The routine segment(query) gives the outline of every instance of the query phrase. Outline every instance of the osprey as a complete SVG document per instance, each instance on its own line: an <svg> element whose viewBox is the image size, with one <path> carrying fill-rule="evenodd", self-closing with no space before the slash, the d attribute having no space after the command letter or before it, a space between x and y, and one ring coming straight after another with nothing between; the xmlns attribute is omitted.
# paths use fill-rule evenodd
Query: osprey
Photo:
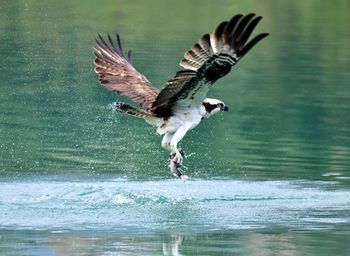
<svg viewBox="0 0 350 256"><path fill-rule="evenodd" d="M187 176L181 174L180 169L184 155L183 151L177 147L179 142L186 134L190 130L196 127L203 119L221 111L228 111L228 107L220 100L206 97L211 86L215 81L229 73L231 69L251 48L268 35L268 33L259 34L249 41L248 40L254 29L262 18L252 13L247 15L240 14L233 16L230 20L220 23L211 35L205 34L199 40L184 56L180 63L183 69L179 71L165 84L164 88L160 90L152 85L147 78L137 71L132 64L131 51L124 53L119 35L116 33L116 41L108 33L108 40L104 40L102 36L98 34L97 45L95 51L95 71L98 75L101 84L120 95L125 96L135 102L140 104L140 107L133 106L117 101L115 105L116 110L143 119L148 123L156 127L159 134L163 136L162 147L170 152L170 168L174 176L184 180Z"/></svg>

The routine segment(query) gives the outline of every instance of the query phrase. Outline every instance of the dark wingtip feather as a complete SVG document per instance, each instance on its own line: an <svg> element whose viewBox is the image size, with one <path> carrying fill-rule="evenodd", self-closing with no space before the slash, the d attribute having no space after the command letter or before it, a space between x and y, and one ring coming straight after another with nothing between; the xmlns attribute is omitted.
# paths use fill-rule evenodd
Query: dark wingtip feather
<svg viewBox="0 0 350 256"><path fill-rule="evenodd" d="M251 20L246 27L237 40L236 44L236 48L241 48L247 41L257 25L263 17L259 16Z"/></svg>
<svg viewBox="0 0 350 256"><path fill-rule="evenodd" d="M128 52L128 59L129 63L132 63L132 52L130 49Z"/></svg>
<svg viewBox="0 0 350 256"><path fill-rule="evenodd" d="M220 23L215 30L214 35L219 38L219 36L220 38L225 29L228 23L228 21L224 21Z"/></svg>
<svg viewBox="0 0 350 256"><path fill-rule="evenodd" d="M120 50L121 55L124 57L125 57L124 54L122 45L120 37L118 33L116 33L117 40L118 46Z"/></svg>
<svg viewBox="0 0 350 256"><path fill-rule="evenodd" d="M262 33L260 34L255 37L244 46L242 50L241 48L240 50L242 54L243 55L247 53L248 51L260 41L269 35L269 33Z"/></svg>
<svg viewBox="0 0 350 256"><path fill-rule="evenodd" d="M95 39L96 44L99 45L100 45L100 41L101 39L100 38L102 37L100 33L97 33L97 37Z"/></svg>
<svg viewBox="0 0 350 256"><path fill-rule="evenodd" d="M102 43L103 46L107 48L109 48L108 44L106 42L102 36L100 36L102 35L98 33L99 41L96 42L99 43L99 42Z"/></svg>
<svg viewBox="0 0 350 256"><path fill-rule="evenodd" d="M104 53L99 53L100 52L99 48L113 54L113 52L127 60L131 65L132 60L131 51L132 50L128 50L127 57L125 56L123 51L121 39L118 33L116 33L116 40L112 38L112 37L108 32L107 35L108 40L106 41L103 36L99 33L97 33L97 35L96 42L98 46L95 50L100 55L104 55Z"/></svg>
<svg viewBox="0 0 350 256"><path fill-rule="evenodd" d="M256 16L256 13L253 12L246 15L247 16L253 16L251 17Z"/></svg>
<svg viewBox="0 0 350 256"><path fill-rule="evenodd" d="M231 18L226 27L224 32L227 36L228 38L230 35L234 30L238 22L243 16L242 14L238 14L236 15L235 15Z"/></svg>
<svg viewBox="0 0 350 256"><path fill-rule="evenodd" d="M243 33L244 35L244 31L247 26L251 20L255 15L255 13L251 13L247 15L246 15L242 18L241 18L233 32L232 37L232 45L234 49L238 48L239 40L242 36Z"/></svg>
<svg viewBox="0 0 350 256"><path fill-rule="evenodd" d="M96 41L101 40L102 37L100 33L97 33L97 37L99 38L96 38Z"/></svg>
<svg viewBox="0 0 350 256"><path fill-rule="evenodd" d="M234 15L229 21L223 32L223 41L228 44L231 45L232 45L234 38L233 33L234 35L234 32L237 28L244 17L244 15L240 14L236 14L238 15Z"/></svg>
<svg viewBox="0 0 350 256"><path fill-rule="evenodd" d="M112 38L109 33L107 35L110 43L114 51L115 51L120 55L121 54L119 49L117 48L119 47L116 47Z"/></svg>

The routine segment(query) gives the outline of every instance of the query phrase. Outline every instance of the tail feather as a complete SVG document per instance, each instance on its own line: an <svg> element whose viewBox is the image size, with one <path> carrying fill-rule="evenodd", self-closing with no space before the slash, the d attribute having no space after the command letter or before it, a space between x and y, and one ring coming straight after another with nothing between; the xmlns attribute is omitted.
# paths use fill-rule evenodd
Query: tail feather
<svg viewBox="0 0 350 256"><path fill-rule="evenodd" d="M141 118L150 118L155 116L152 112L139 108L133 106L117 101L115 104L115 106L116 110L133 116Z"/></svg>
<svg viewBox="0 0 350 256"><path fill-rule="evenodd" d="M256 44L269 34L267 33L263 33L258 35L248 42L247 42L254 29L262 18L261 16L257 16L253 13L244 16L240 14L233 16L229 21L225 21L219 24L218 26L211 35L205 34L190 50L186 52L183 59L181 60L180 65L185 68L196 71L200 68L210 59L214 56L221 58L233 65L251 49Z"/></svg>

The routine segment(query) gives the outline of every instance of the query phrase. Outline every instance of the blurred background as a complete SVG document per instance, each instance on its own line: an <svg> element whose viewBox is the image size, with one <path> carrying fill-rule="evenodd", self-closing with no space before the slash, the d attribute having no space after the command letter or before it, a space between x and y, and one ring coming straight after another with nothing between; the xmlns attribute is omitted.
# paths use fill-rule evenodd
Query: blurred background
<svg viewBox="0 0 350 256"><path fill-rule="evenodd" d="M53 0L0 0L0 244L0 255L161 255L312 255L349 255L350 169L350 50L350 0L321 1L316 0L212 1L207 0L177 1L152 0L148 1L105 0L99 1ZM145 121L128 117L114 111L112 105L119 97L100 86L93 70L93 49L97 34L120 33L125 49L132 49L134 66L159 88L181 68L178 64L185 52L205 33L211 33L218 23L238 13L248 14L253 12L264 17L254 34L267 32L271 35L253 48L228 75L216 82L208 97L222 99L230 108L229 112L215 115L187 134L180 145L188 156L184 162L189 181L182 183L172 177L166 164L168 155L161 147L161 137Z"/></svg>
<svg viewBox="0 0 350 256"><path fill-rule="evenodd" d="M348 180L350 163L350 115L349 64L350 60L349 1L252 1L149 1L2 1L0 9L0 78L1 82L0 93L0 174L7 177L66 174L90 175L112 173L140 178L169 176L165 166L167 155L160 146L161 137L155 134L155 129L144 122L112 112L112 105L117 96L101 87L93 70L93 46L97 33L120 33L125 48L133 50L135 67L160 89L181 68L178 64L184 54L203 34L211 32L217 24L237 13L255 12L264 17L254 33L269 32L270 36L257 45L227 76L217 82L210 92L210 97L222 99L230 108L230 112L206 120L186 136L181 145L190 157L185 162L190 176L200 177L225 176L263 178L305 178L320 179L332 172Z"/></svg>

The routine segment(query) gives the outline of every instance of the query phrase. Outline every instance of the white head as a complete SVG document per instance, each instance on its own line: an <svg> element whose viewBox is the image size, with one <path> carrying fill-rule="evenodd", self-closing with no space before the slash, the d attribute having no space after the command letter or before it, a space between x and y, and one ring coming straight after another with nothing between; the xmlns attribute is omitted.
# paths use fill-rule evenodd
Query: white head
<svg viewBox="0 0 350 256"><path fill-rule="evenodd" d="M203 117L207 118L216 113L221 111L222 112L226 112L230 109L221 101L216 99L206 98L205 98L202 104L203 105L205 109L205 113Z"/></svg>

